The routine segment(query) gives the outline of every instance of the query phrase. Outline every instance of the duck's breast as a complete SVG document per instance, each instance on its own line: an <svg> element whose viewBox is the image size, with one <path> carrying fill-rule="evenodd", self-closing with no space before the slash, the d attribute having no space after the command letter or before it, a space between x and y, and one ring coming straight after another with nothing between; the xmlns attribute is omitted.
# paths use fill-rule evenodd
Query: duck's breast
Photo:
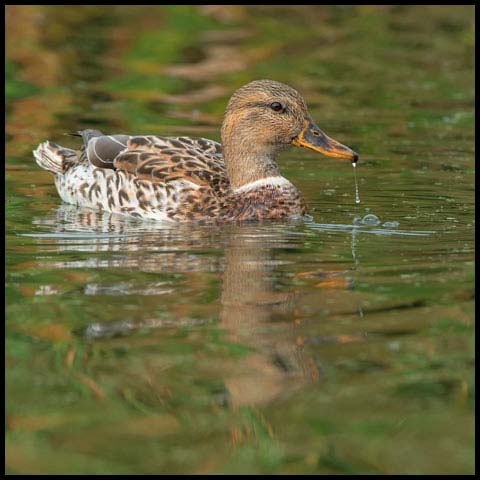
<svg viewBox="0 0 480 480"><path fill-rule="evenodd" d="M259 180L243 186L237 189L232 191L223 204L220 215L221 220L248 220L277 219L302 215L307 213L306 205L303 198L298 190L293 184L283 177L278 176Z"/></svg>

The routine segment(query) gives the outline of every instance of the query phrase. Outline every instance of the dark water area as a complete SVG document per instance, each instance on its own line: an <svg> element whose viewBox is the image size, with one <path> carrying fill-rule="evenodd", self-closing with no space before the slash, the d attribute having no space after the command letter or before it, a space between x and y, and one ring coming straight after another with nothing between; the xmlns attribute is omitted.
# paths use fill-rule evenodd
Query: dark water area
<svg viewBox="0 0 480 480"><path fill-rule="evenodd" d="M474 474L474 6L35 6L7 6L6 20L6 474L55 474L254 473L265 474ZM225 105L235 89L258 77L287 82L304 96L320 129L360 153L356 174L360 203L355 202L354 171L348 162L293 148L281 154L280 172L298 187L309 206L310 220L227 226L164 225L62 204L50 174L36 166L31 151L47 139L73 148L79 141L63 133L91 127L110 133L201 136L218 140Z"/></svg>

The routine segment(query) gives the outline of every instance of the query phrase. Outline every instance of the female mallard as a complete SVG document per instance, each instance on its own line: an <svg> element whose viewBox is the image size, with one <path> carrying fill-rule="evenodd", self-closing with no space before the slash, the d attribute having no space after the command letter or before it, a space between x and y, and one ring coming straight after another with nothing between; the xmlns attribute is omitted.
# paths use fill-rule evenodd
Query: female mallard
<svg viewBox="0 0 480 480"><path fill-rule="evenodd" d="M65 202L155 220L186 221L217 221L275 219L306 214L306 206L298 189L280 174L276 160L279 151L289 145L306 147L332 157L345 158L356 163L358 157L355 152L325 135L315 124L309 115L305 101L299 93L287 85L272 80L256 80L235 91L228 104L221 129L222 144L204 138L110 135L105 135L95 130L80 131L84 144L79 152L45 141L33 152L37 162L41 167L55 174L55 183L60 196Z"/></svg>

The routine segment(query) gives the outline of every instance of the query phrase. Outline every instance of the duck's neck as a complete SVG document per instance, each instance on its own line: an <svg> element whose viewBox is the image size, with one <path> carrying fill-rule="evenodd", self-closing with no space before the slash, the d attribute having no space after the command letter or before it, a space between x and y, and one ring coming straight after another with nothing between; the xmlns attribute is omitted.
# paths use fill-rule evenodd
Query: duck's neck
<svg viewBox="0 0 480 480"><path fill-rule="evenodd" d="M263 178L281 176L277 164L278 149L271 145L263 145L255 142L255 137L247 135L241 137L241 132L237 131L233 136L235 141L228 141L233 137L230 135L222 135L223 157L232 189L236 189Z"/></svg>
<svg viewBox="0 0 480 480"><path fill-rule="evenodd" d="M256 150L251 148L245 149L246 146L238 145L238 148L226 145L223 150L224 152L224 158L228 175L232 189L236 189L253 182L269 177L275 177L280 175L276 159L276 155L262 151L258 149Z"/></svg>

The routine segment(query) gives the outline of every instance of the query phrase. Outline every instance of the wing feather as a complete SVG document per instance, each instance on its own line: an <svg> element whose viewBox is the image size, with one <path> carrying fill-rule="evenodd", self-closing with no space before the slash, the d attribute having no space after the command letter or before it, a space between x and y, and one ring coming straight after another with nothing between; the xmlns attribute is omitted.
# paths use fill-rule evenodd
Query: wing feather
<svg viewBox="0 0 480 480"><path fill-rule="evenodd" d="M113 165L116 169L128 172L143 180L147 180L152 182L165 183L182 179L204 187L208 187L219 194L228 189L229 185L222 153L221 145L214 141L202 138L141 136L135 136L128 139L126 148L119 153L113 161Z"/></svg>

